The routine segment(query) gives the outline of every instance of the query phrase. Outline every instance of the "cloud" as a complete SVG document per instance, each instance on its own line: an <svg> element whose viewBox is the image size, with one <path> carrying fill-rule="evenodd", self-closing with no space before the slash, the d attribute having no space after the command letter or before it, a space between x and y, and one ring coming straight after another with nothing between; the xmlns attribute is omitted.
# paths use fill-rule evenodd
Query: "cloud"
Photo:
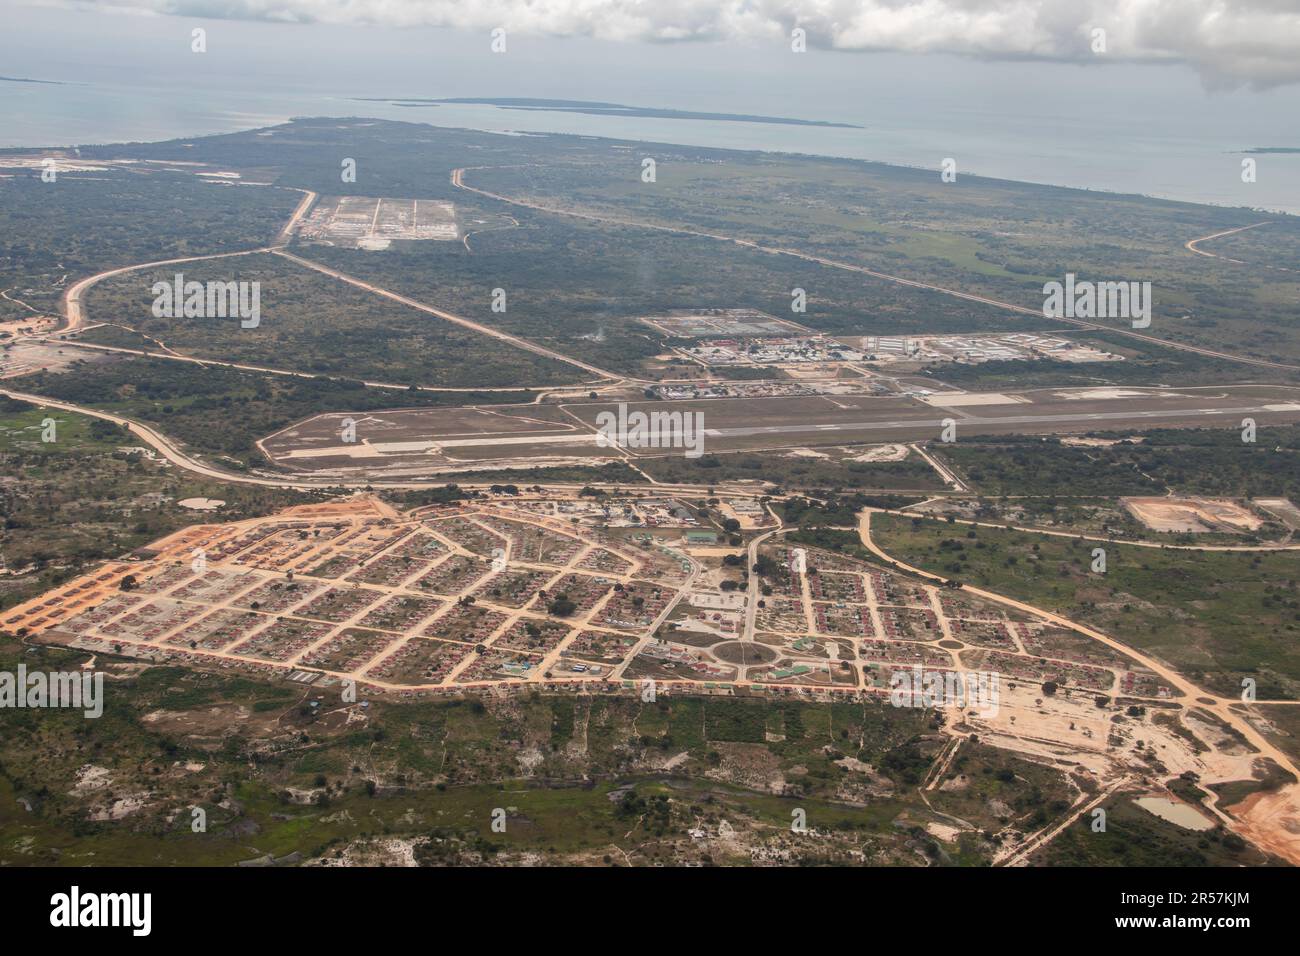
<svg viewBox="0 0 1300 956"><path fill-rule="evenodd" d="M499 26L520 35L581 36L624 42L740 41L786 45L794 26L806 30L809 48L867 52L947 53L989 59L1024 59L1078 63L1168 62L1185 64L1199 73L1207 87L1267 87L1300 82L1300 13L1295 0L416 0L414 0L81 0L79 5L194 17L399 27L432 26L487 31ZM1095 52L1097 29L1105 30L1105 53Z"/></svg>

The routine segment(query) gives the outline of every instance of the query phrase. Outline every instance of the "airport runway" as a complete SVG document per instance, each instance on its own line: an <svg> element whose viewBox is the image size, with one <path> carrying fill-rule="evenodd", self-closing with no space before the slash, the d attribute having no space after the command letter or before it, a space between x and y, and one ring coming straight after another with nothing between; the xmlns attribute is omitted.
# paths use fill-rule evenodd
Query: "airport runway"
<svg viewBox="0 0 1300 956"><path fill-rule="evenodd" d="M985 434L1004 426L1027 425L1036 428L1067 423L1103 426L1108 422L1128 426L1158 419L1184 420L1226 415L1269 415L1280 412L1300 412L1300 403L1289 403L1192 410L1184 409L1157 409L1119 412L1004 416L967 416L960 419L951 418L926 420L920 419L804 425L759 426L703 430L706 436L725 438L767 435L802 434L816 437L835 432L931 428L937 433L948 420L958 422L962 431Z"/></svg>
<svg viewBox="0 0 1300 956"><path fill-rule="evenodd" d="M1180 389L1122 388L1072 388L877 396L837 396L833 403L820 397L631 402L620 406L603 400L572 404L391 410L360 414L332 413L305 420L264 439L260 447L275 463L299 472L344 476L352 473L383 474L574 464L686 453L703 454L895 442L941 441L947 425L958 440L979 435L1070 435L1097 431L1141 434L1144 429L1201 427L1240 430L1247 418L1260 427L1300 421L1300 388L1251 385ZM646 424L640 434L616 433L613 448L598 439L599 426L613 418ZM354 440L342 442L340 425L351 416L356 424Z"/></svg>

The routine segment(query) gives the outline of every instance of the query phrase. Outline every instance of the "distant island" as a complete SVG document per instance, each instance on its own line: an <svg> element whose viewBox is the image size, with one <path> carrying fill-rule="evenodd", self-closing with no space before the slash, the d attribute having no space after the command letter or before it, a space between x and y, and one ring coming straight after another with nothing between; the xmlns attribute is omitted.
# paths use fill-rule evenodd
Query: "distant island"
<svg viewBox="0 0 1300 956"><path fill-rule="evenodd" d="M1245 150L1246 153L1257 154L1289 154L1300 153L1300 147L1257 147Z"/></svg>
<svg viewBox="0 0 1300 956"><path fill-rule="evenodd" d="M612 103L582 101L526 98L372 98L356 98L365 102L381 102L404 107L434 107L445 104L474 105L489 105L501 108L525 111L549 111L611 116L758 123L838 128L863 128L854 124L743 114L697 112L672 109L638 107Z"/></svg>
<svg viewBox="0 0 1300 956"><path fill-rule="evenodd" d="M66 85L60 81L41 80L37 79L12 77L6 76L0 76L0 82L21 83L52 85Z"/></svg>

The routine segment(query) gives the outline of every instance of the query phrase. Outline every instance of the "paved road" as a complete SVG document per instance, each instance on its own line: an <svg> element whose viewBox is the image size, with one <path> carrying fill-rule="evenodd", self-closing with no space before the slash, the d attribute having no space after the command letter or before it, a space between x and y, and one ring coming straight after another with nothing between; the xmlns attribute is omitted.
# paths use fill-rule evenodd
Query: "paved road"
<svg viewBox="0 0 1300 956"><path fill-rule="evenodd" d="M1217 419L1222 416L1270 414L1280 411L1277 405L1291 403L1268 403L1270 404L1221 408L1128 410L1111 412L1084 412L1034 415L984 416L967 415L959 419L959 426L969 431L971 427L998 427L1008 425L1028 425L1050 423L1126 423L1145 422L1156 419ZM803 423L786 425L744 426L704 429L705 435L715 437L749 437L763 435L802 433L824 434L847 431L921 428L932 429L937 436L945 419L918 418L914 419L826 423L821 424ZM1300 402L1294 410L1300 413Z"/></svg>

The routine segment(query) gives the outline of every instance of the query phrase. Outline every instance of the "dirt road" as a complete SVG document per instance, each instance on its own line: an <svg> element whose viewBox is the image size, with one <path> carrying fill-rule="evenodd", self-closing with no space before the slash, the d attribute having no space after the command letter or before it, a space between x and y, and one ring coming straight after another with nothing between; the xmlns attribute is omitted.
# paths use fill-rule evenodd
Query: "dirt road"
<svg viewBox="0 0 1300 956"><path fill-rule="evenodd" d="M466 167L452 170L451 185L488 198L541 212L615 225L619 225L711 239L771 254L787 256L841 270L854 272L896 284L938 293L1024 315L1043 318L1042 310L1022 306L993 298L907 278L786 248L767 246L753 241L718 233L555 208L510 197L473 187L464 182L464 175L468 170L492 167ZM1054 317L1054 321L1059 321L1090 330L1112 332L1153 344L1242 364L1300 372L1300 366L1232 354L1142 334L1122 327L1097 324L1076 318Z"/></svg>
<svg viewBox="0 0 1300 956"><path fill-rule="evenodd" d="M472 330L478 333L507 343L517 348L582 369L602 379L614 381L623 380L624 376L595 366L504 332L356 278L347 274L278 248L270 251L302 266L347 283L361 289Z"/></svg>

